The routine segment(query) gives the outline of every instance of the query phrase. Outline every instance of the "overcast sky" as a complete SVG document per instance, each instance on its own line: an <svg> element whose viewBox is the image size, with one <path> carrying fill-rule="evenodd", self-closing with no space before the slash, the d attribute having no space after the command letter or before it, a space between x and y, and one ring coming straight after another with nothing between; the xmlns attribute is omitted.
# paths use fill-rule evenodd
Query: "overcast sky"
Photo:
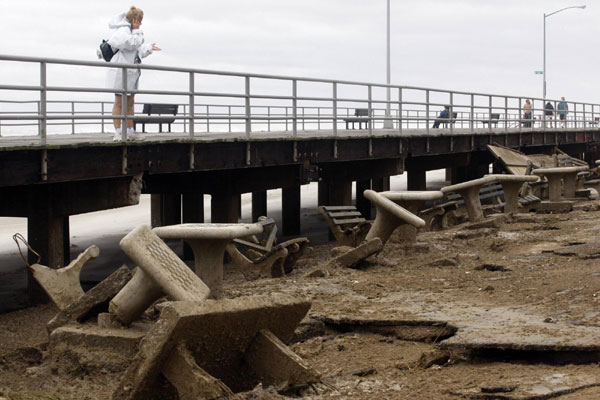
<svg viewBox="0 0 600 400"><path fill-rule="evenodd" d="M491 93L542 97L542 77L533 72L542 69L543 14L569 6L587 4L587 8L567 10L547 18L547 64L548 98L566 97L571 100L596 102L599 84L598 69L600 8L588 0L391 0L391 80L395 84ZM386 75L386 0L240 0L190 1L138 0L132 3L145 11L142 28L147 41L155 42L164 49L146 59L144 63L187 67L384 83ZM96 60L95 51L100 40L108 36L107 23L111 17L128 9L132 2L115 0L92 1L74 0L1 0L2 54ZM38 75L21 67L8 73L1 67L3 78L21 82L26 73L38 80Z"/></svg>

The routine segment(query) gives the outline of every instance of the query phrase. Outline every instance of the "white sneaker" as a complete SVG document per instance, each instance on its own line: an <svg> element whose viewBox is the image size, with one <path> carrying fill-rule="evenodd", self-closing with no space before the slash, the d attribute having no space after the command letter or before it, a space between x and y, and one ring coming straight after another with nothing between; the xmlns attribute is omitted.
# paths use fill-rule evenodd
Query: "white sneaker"
<svg viewBox="0 0 600 400"><path fill-rule="evenodd" d="M130 141L138 141L142 140L141 136L131 128L128 128L127 131L127 140Z"/></svg>
<svg viewBox="0 0 600 400"><path fill-rule="evenodd" d="M113 141L118 142L116 141L121 141L121 132L122 134L121 128L116 128L115 131L113 138Z"/></svg>

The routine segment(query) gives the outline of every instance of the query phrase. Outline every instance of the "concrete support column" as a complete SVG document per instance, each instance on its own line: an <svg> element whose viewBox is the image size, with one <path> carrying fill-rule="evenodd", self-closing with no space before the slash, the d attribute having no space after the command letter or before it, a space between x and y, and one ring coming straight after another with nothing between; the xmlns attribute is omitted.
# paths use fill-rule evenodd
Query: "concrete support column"
<svg viewBox="0 0 600 400"><path fill-rule="evenodd" d="M318 206L325 206L329 205L329 193L328 182L324 180L320 180L318 183Z"/></svg>
<svg viewBox="0 0 600 400"><path fill-rule="evenodd" d="M252 222L256 222L260 216L267 216L267 190L252 192Z"/></svg>
<svg viewBox="0 0 600 400"><path fill-rule="evenodd" d="M29 215L27 220L28 232L28 242L32 249L39 253L40 257L40 264L53 268L57 268L65 266L65 260L69 259L65 252L69 247L69 236L68 230L69 218L61 215L56 215L53 213L50 199L46 198L38 198L38 202L33 213ZM47 303L49 299L43 290L35 280L28 269L27 276L27 284L29 300L31 304ZM28 262L31 264L37 262L37 256L30 251L28 254ZM66 233L65 226L67 227Z"/></svg>
<svg viewBox="0 0 600 400"><path fill-rule="evenodd" d="M214 193L211 197L211 223L237 223L238 221L240 194L222 193Z"/></svg>
<svg viewBox="0 0 600 400"><path fill-rule="evenodd" d="M372 190L377 191L375 192L389 191L390 189L390 178L391 177L387 176L385 177L373 178L372 181Z"/></svg>
<svg viewBox="0 0 600 400"><path fill-rule="evenodd" d="M371 189L371 180L366 180L362 181L356 181L356 207L358 211L362 214L365 219L371 219L371 212L372 206L370 201L364 197L363 192L368 189Z"/></svg>
<svg viewBox="0 0 600 400"><path fill-rule="evenodd" d="M182 193L182 223L204 223L204 197L203 193ZM183 260L193 260L194 256L192 248L185 242L183 244Z"/></svg>
<svg viewBox="0 0 600 400"><path fill-rule="evenodd" d="M414 167L407 170L407 190L422 191L426 190L426 170Z"/></svg>
<svg viewBox="0 0 600 400"><path fill-rule="evenodd" d="M282 232L284 236L299 235L301 230L300 221L301 212L300 214L301 202L301 185L284 188L282 190Z"/></svg>
<svg viewBox="0 0 600 400"><path fill-rule="evenodd" d="M164 193L160 194L151 194L151 223L152 227L180 224L181 222L181 194Z"/></svg>

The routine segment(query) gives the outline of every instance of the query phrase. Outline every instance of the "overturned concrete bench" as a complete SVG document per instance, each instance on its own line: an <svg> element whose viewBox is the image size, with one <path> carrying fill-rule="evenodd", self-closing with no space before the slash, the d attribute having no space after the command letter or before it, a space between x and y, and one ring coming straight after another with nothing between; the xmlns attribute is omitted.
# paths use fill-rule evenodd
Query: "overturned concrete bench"
<svg viewBox="0 0 600 400"><path fill-rule="evenodd" d="M123 323L127 325L137 318L159 297L166 295L172 300L187 301L202 301L209 297L210 290L194 272L146 225L141 225L134 229L121 240L120 245L123 250L138 266L133 278L124 287L111 301L109 305L109 311L116 316Z"/></svg>
<svg viewBox="0 0 600 400"><path fill-rule="evenodd" d="M586 166L575 166L571 167L564 167L542 168L534 169L532 173L539 176L544 176L548 180L549 192L549 202L560 202L569 199L574 199L575 197L577 174L582 171L586 171L590 168ZM563 182L564 190L564 198L561 192L561 181Z"/></svg>
<svg viewBox="0 0 600 400"><path fill-rule="evenodd" d="M539 177L530 175L495 174L490 174L484 176L499 182L502 186L505 200L503 209L504 213L513 213L517 211L519 206L519 192L524 183L529 182L534 182L539 180Z"/></svg>
<svg viewBox="0 0 600 400"><path fill-rule="evenodd" d="M372 227L367 234L364 240L369 241L377 237L381 239L383 246L385 244L395 229L404 224L409 224L418 228L425 226L425 221L382 195L370 189L364 191L364 197L371 201L376 207L377 212L375 220Z"/></svg>
<svg viewBox="0 0 600 400"><path fill-rule="evenodd" d="M212 298L222 298L223 265L223 258L227 244L234 239L259 234L263 231L263 226L259 224L246 224L224 223L207 224L201 223L189 223L185 224L166 226L154 228L153 230L161 239L182 239L189 244L193 251L195 260L195 272L210 289Z"/></svg>
<svg viewBox="0 0 600 400"><path fill-rule="evenodd" d="M444 187L441 190L444 194L453 192L458 194L463 198L465 206L470 222L472 223L481 221L484 217L479 194L481 187L487 183L494 181L489 177L483 177L477 179L452 185Z"/></svg>
<svg viewBox="0 0 600 400"><path fill-rule="evenodd" d="M362 215L355 206L319 206L319 211L326 221L333 236L338 243L343 246L357 247L364 239L371 226L371 225Z"/></svg>
<svg viewBox="0 0 600 400"><path fill-rule="evenodd" d="M184 302L167 303L161 313L161 317L140 344L139 351L123 376L113 396L113 400L138 399L148 398L148 392L160 396L164 386L156 385L161 373L176 389L180 399L208 398L229 398L233 393L251 390L261 381L264 386L285 384L289 385L317 383L320 376L285 345L290 340L297 325L304 317L310 308L310 302L279 294L268 296L239 297L235 299L211 300L202 303Z"/></svg>
<svg viewBox="0 0 600 400"><path fill-rule="evenodd" d="M231 257L233 262L240 270L247 280L252 280L261 277L281 277L292 272L295 266L297 261L302 255L309 242L308 238L304 237L296 238L285 241L281 243L276 243L277 226L272 218L262 216L258 218L257 224L263 225L263 230L262 237L255 235L239 239L235 239L226 245L226 251Z"/></svg>
<svg viewBox="0 0 600 400"><path fill-rule="evenodd" d="M440 199L445 195L440 191L386 191L384 192L380 192L379 194L391 200L415 215L418 215L420 211L423 207L426 201L432 201ZM401 237L408 241L416 241L417 228L408 224L406 224L398 228L402 230ZM426 222L426 227L430 226Z"/></svg>

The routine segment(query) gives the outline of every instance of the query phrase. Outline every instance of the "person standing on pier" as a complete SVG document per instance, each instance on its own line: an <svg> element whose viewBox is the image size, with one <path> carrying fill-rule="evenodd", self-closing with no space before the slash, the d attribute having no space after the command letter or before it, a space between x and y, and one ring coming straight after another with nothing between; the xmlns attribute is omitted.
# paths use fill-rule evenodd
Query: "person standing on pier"
<svg viewBox="0 0 600 400"><path fill-rule="evenodd" d="M548 120L550 121L549 124L552 129L553 125L553 122L552 122L554 114L554 108L551 102L549 101L545 104L544 111L544 116L545 122L544 126L548 128Z"/></svg>
<svg viewBox="0 0 600 400"><path fill-rule="evenodd" d="M568 105L565 101L565 97L561 97L561 101L558 103L557 108L558 115L562 125L562 127L566 127L566 116L568 112Z"/></svg>
<svg viewBox="0 0 600 400"><path fill-rule="evenodd" d="M120 63L141 64L141 59L161 49L154 44L145 43L143 33L140 29L144 13L141 9L132 6L128 11L117 16L109 22L109 27L116 30L108 42L116 53L110 62ZM113 68L108 70L107 79L107 87L119 90L123 90L123 73L122 68ZM138 68L127 68L127 92L138 89L138 83L141 72ZM123 116L123 95L116 92L112 115ZM115 134L113 140L117 141L121 140L122 129L121 124L121 119L114 119ZM127 140L136 140L137 136L133 129L133 121L127 119ZM134 94L127 94L127 115L134 115Z"/></svg>
<svg viewBox="0 0 600 400"><path fill-rule="evenodd" d="M532 117L532 105L530 100L528 99L527 98L523 107L524 111L524 116L522 117L526 120L523 124L524 127L531 127L532 125L532 121L531 123Z"/></svg>

